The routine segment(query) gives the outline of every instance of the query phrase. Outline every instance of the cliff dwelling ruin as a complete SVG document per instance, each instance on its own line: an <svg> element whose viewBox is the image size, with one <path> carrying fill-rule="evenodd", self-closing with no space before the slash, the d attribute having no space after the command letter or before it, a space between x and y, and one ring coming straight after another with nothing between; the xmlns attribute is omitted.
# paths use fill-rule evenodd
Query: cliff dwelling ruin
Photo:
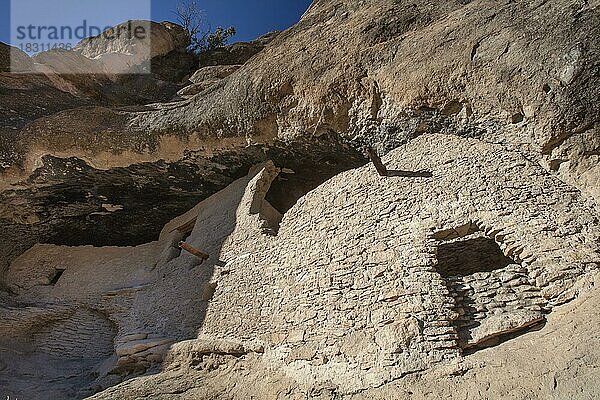
<svg viewBox="0 0 600 400"><path fill-rule="evenodd" d="M291 376L310 369L311 385L330 381L342 393L380 385L403 375L460 359L481 348L499 343L541 325L555 306L569 301L598 266L598 240L583 240L579 232L585 231L587 238L600 234L598 222L585 200L573 194L569 207L555 207L557 198L566 201L559 182L518 156L476 141L432 134L389 154L385 159L389 166L408 171L430 169L433 177L388 178L379 176L371 165L344 172L299 199L282 218L278 236L264 235L263 227L271 215L280 215L265 199L271 184L281 172L269 161L165 226L158 241L131 248L65 247L39 244L12 263L6 282L16 295L3 311L2 331L6 348L19 349L11 357L29 354L37 361L44 357L46 368L31 368L32 380L53 393L89 394L140 373L156 373L195 358L202 365L211 354L217 364L228 358L247 357L280 366ZM90 373L73 381L56 380L58 358ZM192 254L172 249L182 238L211 256L200 266ZM453 141L453 151L438 151L437 141ZM182 233L174 229L193 219L193 227ZM94 343L93 359L85 358L87 343ZM24 385L23 381L9 380L2 385ZM512 204L512 213L504 212L507 201ZM564 223L553 228L559 213ZM63 339L50 348L56 334ZM3 367L9 371L17 365L11 362ZM577 262L568 256L577 251ZM502 189L510 181L512 191ZM525 196L532 201L515 202Z"/></svg>

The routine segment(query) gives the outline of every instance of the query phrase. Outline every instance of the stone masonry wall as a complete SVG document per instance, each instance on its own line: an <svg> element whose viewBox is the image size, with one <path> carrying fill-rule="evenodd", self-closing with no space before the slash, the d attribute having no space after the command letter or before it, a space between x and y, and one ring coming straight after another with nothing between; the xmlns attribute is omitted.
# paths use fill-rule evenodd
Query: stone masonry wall
<svg viewBox="0 0 600 400"><path fill-rule="evenodd" d="M346 392L380 384L391 379L460 356L463 344L454 322L461 319L459 288L447 283L436 270L437 232L452 230L462 237L477 229L496 241L505 254L519 265L496 273L474 275L461 282L472 286L476 297L497 302L487 313L474 313L480 329L471 331L475 342L504 333L526 328L543 320L543 311L572 299L585 284L587 273L598 269L598 220L592 204L573 189L518 154L506 152L498 145L431 134L390 153L385 160L392 171L432 171L432 179L400 173L395 177L379 177L371 165L339 175L304 197L284 216L277 238L258 239L255 248L247 249L247 235L234 231L224 257L230 261L224 269L217 268L216 291L201 332L210 337L266 342L267 355L293 376L311 376L316 382L332 382ZM510 276L509 285L498 284ZM235 249L245 248L234 257Z"/></svg>

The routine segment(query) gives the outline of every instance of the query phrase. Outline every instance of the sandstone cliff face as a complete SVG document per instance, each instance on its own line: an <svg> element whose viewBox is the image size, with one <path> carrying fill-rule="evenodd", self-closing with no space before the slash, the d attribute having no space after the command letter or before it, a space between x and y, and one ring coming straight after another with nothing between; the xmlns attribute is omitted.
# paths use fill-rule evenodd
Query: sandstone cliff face
<svg viewBox="0 0 600 400"><path fill-rule="evenodd" d="M487 141L503 143L536 157L550 170L557 170L563 178L597 196L598 52L598 3L560 0L535 2L455 1L441 3L424 1L408 3L382 0L369 2L353 1L316 1L299 24L277 37L271 45L223 84L175 107L126 115L129 122L119 132L140 131L150 154L163 152L156 136L177 136L191 147L196 139L235 137L261 142L282 138L310 139L311 135L331 132L358 140L378 143L388 149L423 133L439 132L479 137ZM50 118L45 127L59 138L70 133ZM75 148L71 152L93 158L99 153ZM135 149L130 146L109 146L117 153ZM37 146L34 132L27 137L28 146ZM55 146L50 142L42 144L49 152Z"/></svg>
<svg viewBox="0 0 600 400"><path fill-rule="evenodd" d="M597 3L565 2L420 2L323 2L314 3L302 22L282 36L257 60L249 65L223 91L196 100L178 115L191 130L201 132L215 119L222 118L229 122L227 107L224 111L208 106L218 95L222 104L244 112L225 126L232 132L259 134L246 120L274 119L268 127L280 137L296 137L330 130L369 141L381 142L390 147L425 132L442 132L480 137L485 140L504 143L542 154L549 167L560 171L598 196L595 150L598 146L598 48L599 20ZM168 114L163 117L169 126L176 122ZM162 117L149 118L152 124L160 124Z"/></svg>
<svg viewBox="0 0 600 400"><path fill-rule="evenodd" d="M0 43L0 149L1 157L0 168L3 173L0 182L11 180L16 166L15 161L20 159L25 150L19 143L21 129L38 118L58 112L68 108L74 108L92 104L89 99L83 98L60 87L48 76L29 73L34 71L34 63L27 55L19 50ZM23 75L9 74L12 59L14 67L18 65L20 70L28 73Z"/></svg>
<svg viewBox="0 0 600 400"><path fill-rule="evenodd" d="M592 0L468 1L316 0L296 27L254 42L230 46L199 60L200 71L183 74L190 61L172 53L154 58L159 77L190 83L172 102L116 109L92 96L76 81L53 75L23 77L1 74L0 111L10 117L3 133L4 190L0 193L1 247L7 293L1 292L2 348L0 386L41 398L82 397L107 389L96 398L426 398L430 397L597 398L598 345L597 272L600 261L598 115L600 2ZM358 150L365 143L391 153L384 160L393 174L385 178L378 176ZM182 238L211 255L205 264L175 247ZM113 84L115 99L122 99L127 79ZM26 94L40 95L40 107L27 108ZM88 244L137 247L65 247ZM168 65L176 59L182 70L172 71Z"/></svg>

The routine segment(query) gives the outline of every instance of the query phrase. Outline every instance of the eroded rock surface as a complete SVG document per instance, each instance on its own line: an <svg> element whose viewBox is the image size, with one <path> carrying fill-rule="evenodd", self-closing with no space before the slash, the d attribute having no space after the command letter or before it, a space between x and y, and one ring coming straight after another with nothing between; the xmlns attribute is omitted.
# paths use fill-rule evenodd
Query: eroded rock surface
<svg viewBox="0 0 600 400"><path fill-rule="evenodd" d="M200 69L193 74L189 79L192 83L192 85L187 86L177 93L181 96L192 96L197 94L216 85L239 69L242 65L220 65L218 66L207 66Z"/></svg>
<svg viewBox="0 0 600 400"><path fill-rule="evenodd" d="M353 0L315 1L297 25L279 35L262 51L231 77L226 84L202 93L178 106L128 114L120 132L141 131L142 149L155 142L156 135L176 136L194 148L196 139L235 137L263 142L285 137L309 138L316 133L330 132L392 148L420 134L436 132L474 136L524 151L597 198L598 95L598 30L600 26L597 1L559 0L530 2L462 1L439 2L421 1L410 3L381 0L368 3ZM49 119L44 127L60 141L70 129ZM35 137L26 134L23 150L26 155ZM74 146L72 156L83 150Z"/></svg>

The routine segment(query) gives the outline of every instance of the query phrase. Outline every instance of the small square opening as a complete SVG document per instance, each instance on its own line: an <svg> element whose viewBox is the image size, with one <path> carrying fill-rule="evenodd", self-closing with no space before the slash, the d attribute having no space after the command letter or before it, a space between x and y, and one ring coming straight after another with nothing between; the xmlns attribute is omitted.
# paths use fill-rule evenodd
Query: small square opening
<svg viewBox="0 0 600 400"><path fill-rule="evenodd" d="M511 264L515 264L515 261L505 256L499 246L493 239L483 236L472 236L458 239L450 242L443 242L439 244L437 257L438 259L437 271L444 277L461 277L471 275L478 272L489 272L504 268Z"/></svg>

